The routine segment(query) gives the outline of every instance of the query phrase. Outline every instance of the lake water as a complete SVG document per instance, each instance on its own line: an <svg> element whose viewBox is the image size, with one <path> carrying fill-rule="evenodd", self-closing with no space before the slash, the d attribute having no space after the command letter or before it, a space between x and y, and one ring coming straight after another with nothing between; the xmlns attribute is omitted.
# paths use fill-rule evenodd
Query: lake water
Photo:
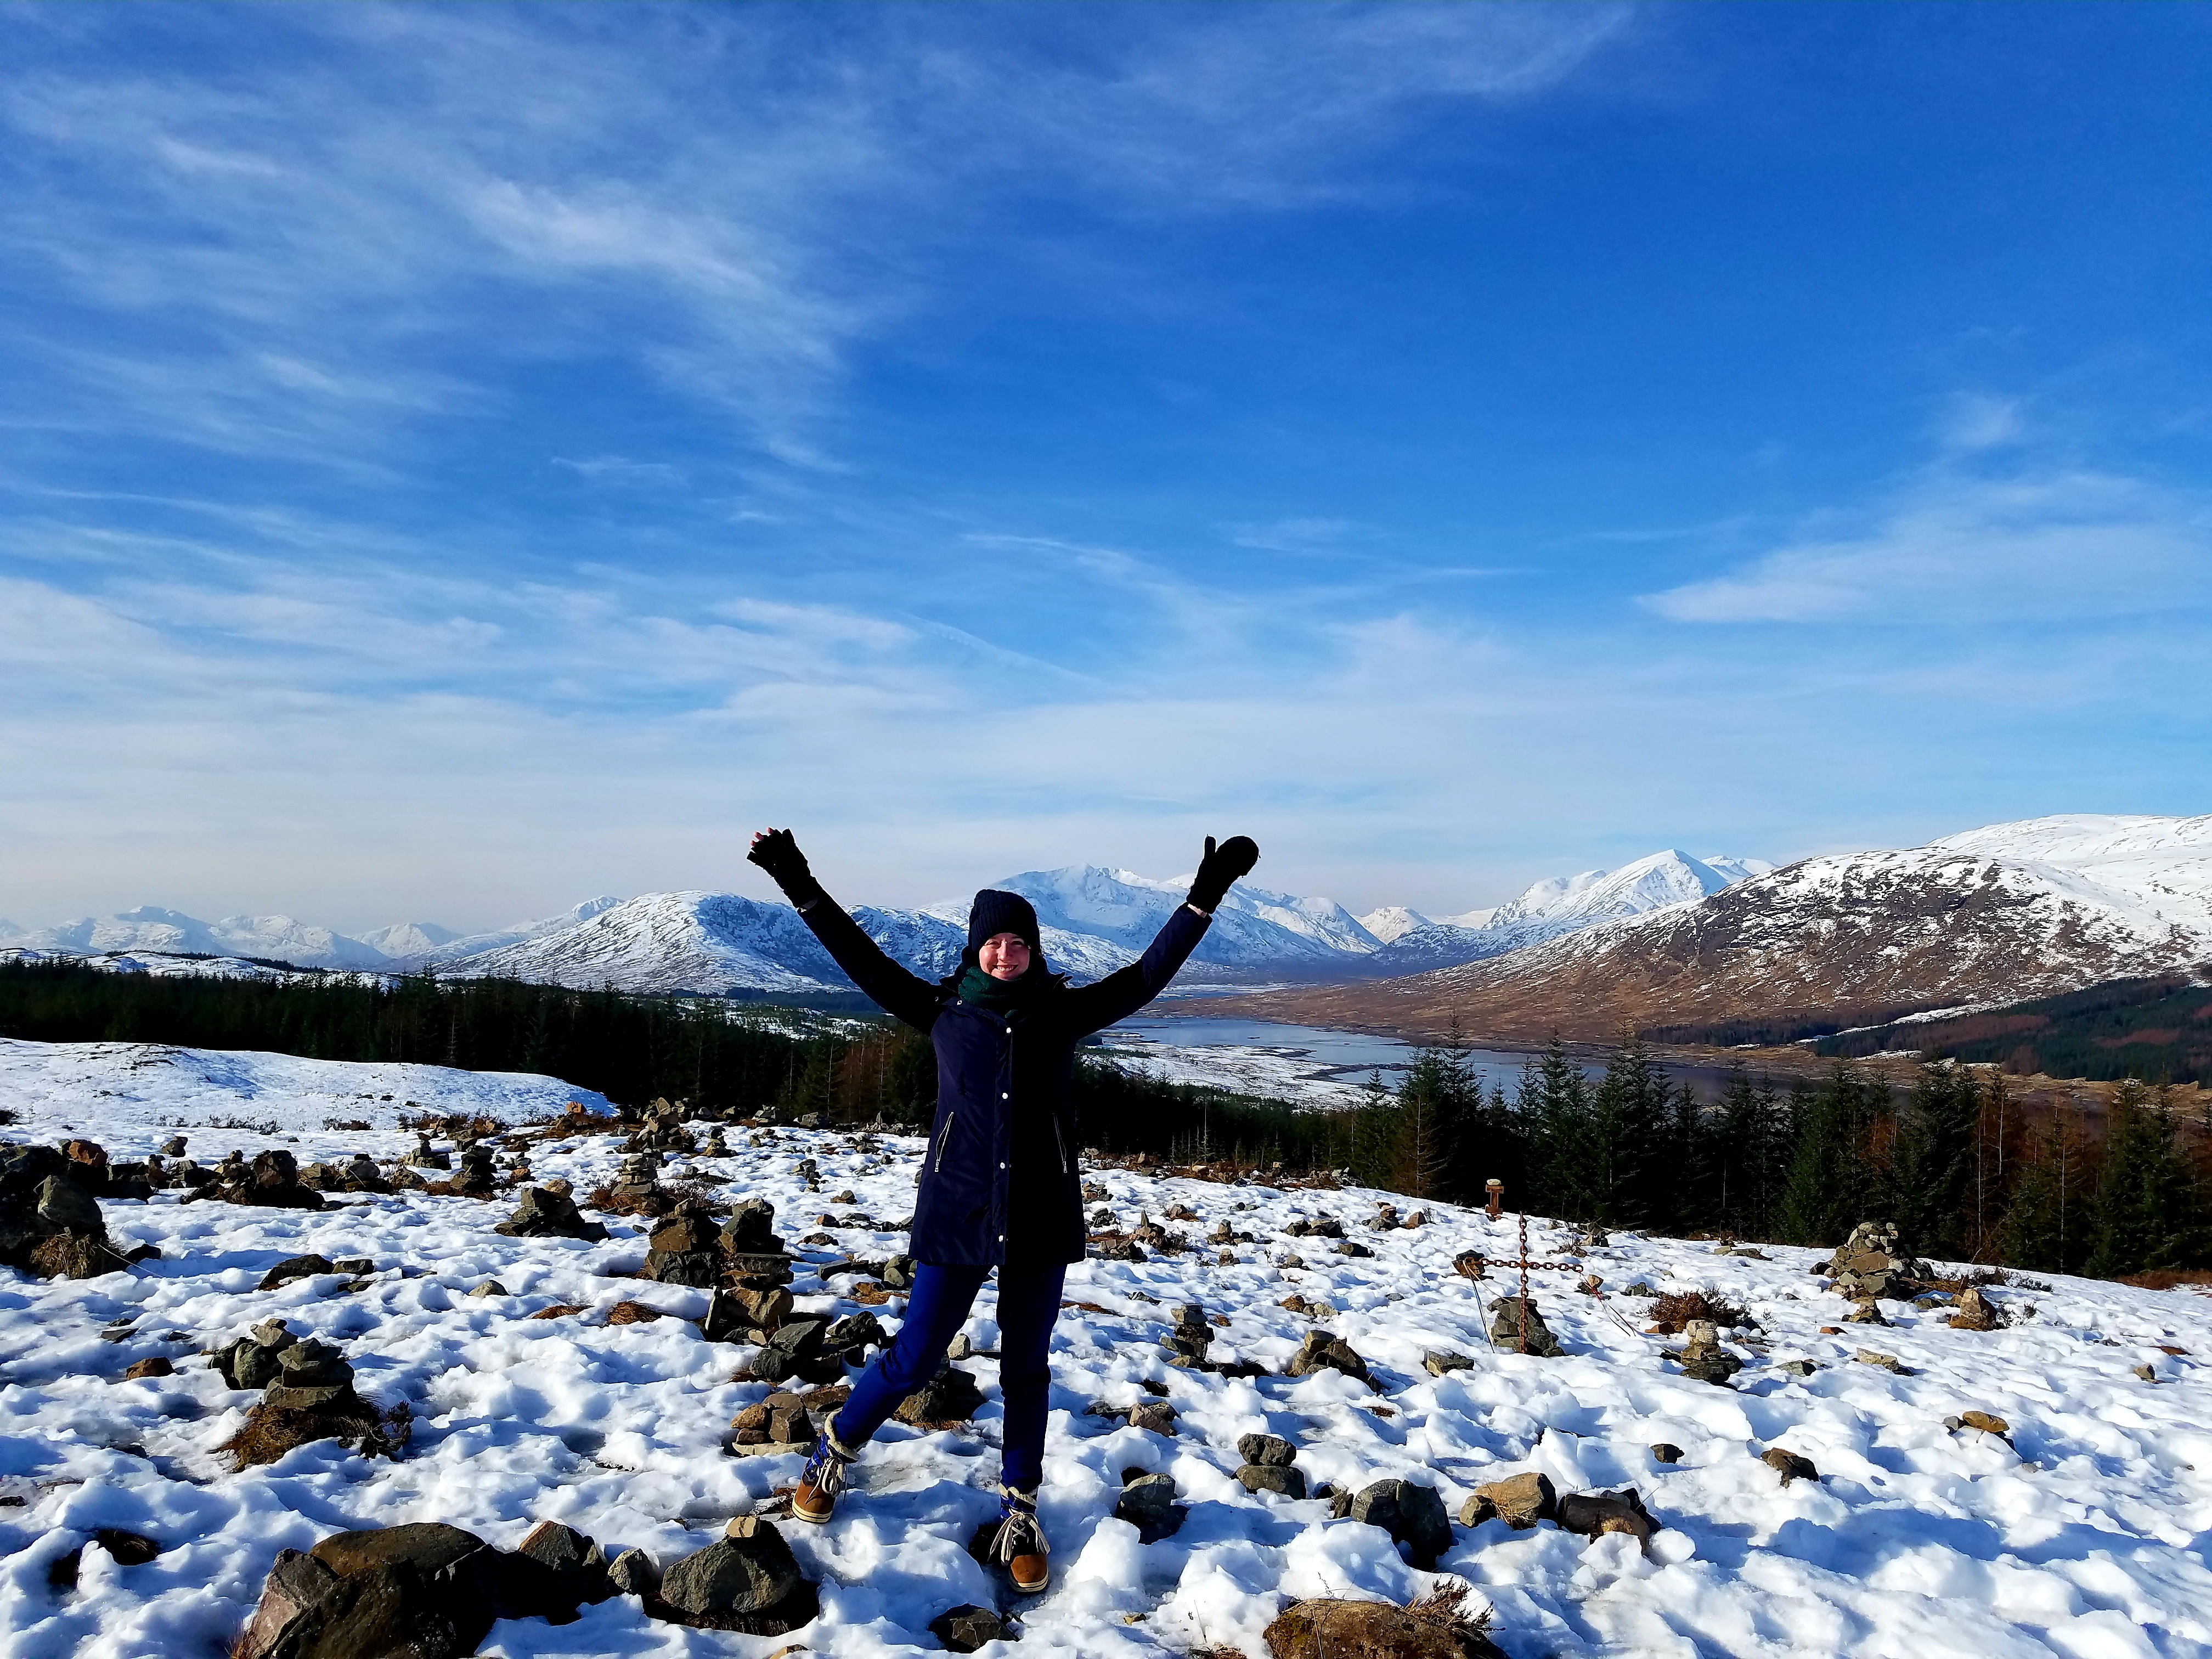
<svg viewBox="0 0 2212 1659"><path fill-rule="evenodd" d="M1419 1054L1419 1044L1362 1032L1258 1020L1147 1015L1130 1018L1101 1034L1101 1041L1113 1054L1173 1082L1205 1084L1316 1104L1355 1103L1370 1077L1378 1073L1385 1088L1395 1088ZM1470 1048L1464 1055L1485 1091L1501 1087L1510 1097L1516 1091L1528 1052ZM1716 1097L1723 1073L1712 1067L1665 1067L1670 1080L1689 1082L1700 1097ZM1604 1073L1603 1059L1583 1058L1582 1069L1593 1079Z"/></svg>

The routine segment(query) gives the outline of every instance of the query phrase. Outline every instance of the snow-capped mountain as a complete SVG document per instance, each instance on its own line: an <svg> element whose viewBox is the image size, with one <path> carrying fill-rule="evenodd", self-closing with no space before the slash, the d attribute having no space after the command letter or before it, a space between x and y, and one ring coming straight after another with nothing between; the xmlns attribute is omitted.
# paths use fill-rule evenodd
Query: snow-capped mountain
<svg viewBox="0 0 2212 1659"><path fill-rule="evenodd" d="M431 970L456 977L507 975L554 983L637 990L812 995L852 989L787 905L696 891L590 899L555 915L492 932L463 935L431 922L399 922L351 939L276 918L258 919L249 939L236 936L246 919L209 925L172 912L145 910L1 939L0 945L86 956L128 951L264 956L309 966ZM1242 884L1230 890L1184 982L1344 979L1464 962L1709 889L1741 864L1663 853L1622 869L1540 884L1510 905L1437 921L1403 908L1374 912L1375 928L1329 899L1294 896ZM1095 980L1133 961L1182 901L1191 878L1152 878L1122 870L1080 866L1012 875L994 884L1027 896L1038 911L1047 963L1079 981ZM931 979L951 971L965 944L966 896L917 908L854 906L854 919L897 961Z"/></svg>
<svg viewBox="0 0 2212 1659"><path fill-rule="evenodd" d="M1289 1019L1441 1032L1452 1019L1494 1036L1607 1038L1621 1029L1747 1020L1878 1022L1917 1009L2019 1000L2118 978L2183 969L2212 971L2212 818L2070 816L1989 826L1910 849L1820 856L1726 885L1705 896L1539 941L1506 954L1382 983L1242 1000L1242 1010Z"/></svg>
<svg viewBox="0 0 2212 1659"><path fill-rule="evenodd" d="M386 967L390 959L374 945L283 915L232 916L209 923L172 910L148 906L110 915L82 918L40 930L15 930L0 938L0 945L79 956L136 951L269 958L306 967L354 969Z"/></svg>
<svg viewBox="0 0 2212 1659"><path fill-rule="evenodd" d="M457 933L435 923L417 921L394 924L362 933L358 938L391 959L404 961L422 957L461 937Z"/></svg>
<svg viewBox="0 0 2212 1659"><path fill-rule="evenodd" d="M1679 904L1693 902L1737 882L1774 868L1762 860L1717 856L1703 860L1668 848L1612 871L1595 870L1539 881L1506 905L1440 921L1419 918L1400 928L1369 963L1370 972L1388 975L1402 975L1501 956L1549 939Z"/></svg>

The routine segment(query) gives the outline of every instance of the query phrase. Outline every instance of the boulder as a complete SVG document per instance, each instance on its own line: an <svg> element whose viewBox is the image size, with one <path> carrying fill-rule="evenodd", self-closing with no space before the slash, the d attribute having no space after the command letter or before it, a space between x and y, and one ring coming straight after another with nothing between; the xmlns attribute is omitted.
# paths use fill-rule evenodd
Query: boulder
<svg viewBox="0 0 2212 1659"><path fill-rule="evenodd" d="M1295 1462L1297 1452L1295 1445L1287 1439L1269 1434L1255 1432L1242 1436L1237 1442L1237 1451L1246 1464L1267 1467L1288 1467Z"/></svg>
<svg viewBox="0 0 2212 1659"><path fill-rule="evenodd" d="M128 1264L112 1247L96 1198L79 1182L95 1170L104 1176L104 1167L72 1161L48 1146L0 1146L0 1261L45 1277L90 1278L123 1268Z"/></svg>
<svg viewBox="0 0 2212 1659"><path fill-rule="evenodd" d="M1130 1426L1170 1437L1175 1436L1177 1415L1173 1407L1164 1401L1149 1401L1132 1408L1128 1419Z"/></svg>
<svg viewBox="0 0 2212 1659"><path fill-rule="evenodd" d="M991 1642L1014 1638L1014 1628L996 1613L973 1604L963 1603L933 1619L927 1628L951 1652L971 1653Z"/></svg>
<svg viewBox="0 0 2212 1659"><path fill-rule="evenodd" d="M1534 1471L1477 1486L1462 1505L1459 1516L1462 1524L1473 1527L1492 1518L1500 1519L1515 1530L1533 1528L1541 1521L1556 1517L1557 1494L1553 1483L1546 1474Z"/></svg>
<svg viewBox="0 0 2212 1659"><path fill-rule="evenodd" d="M894 1413L899 1420L918 1426L931 1427L967 1420L983 1402L981 1391L970 1374L946 1364L924 1386L906 1396Z"/></svg>
<svg viewBox="0 0 2212 1659"><path fill-rule="evenodd" d="M610 1579L605 1553L593 1540L562 1523L548 1520L532 1530L519 1547L517 1555L532 1560L551 1576L557 1592L556 1604L570 1609L581 1603L598 1603L609 1599L617 1592Z"/></svg>
<svg viewBox="0 0 2212 1659"><path fill-rule="evenodd" d="M2000 1437L2009 1435L2009 1425L2005 1419L1978 1410L1969 1410L1960 1413L1960 1421L1961 1425Z"/></svg>
<svg viewBox="0 0 2212 1659"><path fill-rule="evenodd" d="M1761 1455L1760 1461L1778 1472L1781 1478L1781 1484L1785 1487L1796 1479L1805 1479L1818 1481L1820 1478L1815 1467L1809 1459L1777 1446L1770 1449Z"/></svg>
<svg viewBox="0 0 2212 1659"><path fill-rule="evenodd" d="M255 1156L242 1179L227 1185L220 1195L232 1202L269 1207L296 1207L319 1211L326 1206L323 1196L301 1182L295 1158L286 1149L273 1147Z"/></svg>
<svg viewBox="0 0 2212 1659"><path fill-rule="evenodd" d="M1618 1492L1571 1494L1559 1500L1556 1518L1560 1529L1591 1538L1606 1533L1626 1533L1644 1542L1660 1528L1644 1508L1636 1490L1629 1487Z"/></svg>
<svg viewBox="0 0 2212 1659"><path fill-rule="evenodd" d="M1504 1659L1500 1650L1482 1633L1481 1620L1455 1617L1455 1611L1425 1614L1420 1603L1410 1610L1382 1601L1316 1598L1295 1602L1265 1627L1261 1638L1273 1659Z"/></svg>
<svg viewBox="0 0 2212 1659"><path fill-rule="evenodd" d="M1149 1543L1173 1534L1181 1525L1185 1511L1174 1502L1176 1494L1173 1480L1166 1475L1138 1471L1125 1485L1113 1510L1114 1516L1137 1527L1141 1541Z"/></svg>
<svg viewBox="0 0 2212 1659"><path fill-rule="evenodd" d="M1381 1528L1406 1547L1413 1565L1423 1570L1432 1570L1437 1558L1452 1546L1451 1526L1442 1499L1434 1487L1402 1480L1386 1479L1361 1488L1354 1496L1348 1512L1351 1519Z"/></svg>
<svg viewBox="0 0 2212 1659"><path fill-rule="evenodd" d="M617 1593L646 1597L657 1595L660 1577L658 1567L642 1549L634 1547L619 1553L610 1564L607 1570L609 1581Z"/></svg>
<svg viewBox="0 0 2212 1659"><path fill-rule="evenodd" d="M1424 1367L1431 1376L1443 1376L1452 1372L1471 1369L1473 1362L1468 1357L1454 1351L1431 1351L1424 1354Z"/></svg>
<svg viewBox="0 0 2212 1659"><path fill-rule="evenodd" d="M819 1609L815 1590L803 1577L787 1542L771 1522L749 1514L731 1518L721 1539L665 1569L649 1608L658 1615L679 1622L757 1635L778 1635L811 1621Z"/></svg>
<svg viewBox="0 0 2212 1659"><path fill-rule="evenodd" d="M1273 1492L1290 1498L1302 1500L1308 1495L1304 1471L1287 1465L1247 1463L1236 1470L1236 1479L1250 1492Z"/></svg>
<svg viewBox="0 0 2212 1659"><path fill-rule="evenodd" d="M1958 1295L1955 1311L1948 1322L1952 1328L1974 1331L1986 1331L2000 1328L2004 1322L1996 1305L1977 1287L1969 1286Z"/></svg>
<svg viewBox="0 0 2212 1659"><path fill-rule="evenodd" d="M318 1254L309 1254L283 1260L269 1269L257 1287L260 1291L271 1291L296 1279L334 1273L334 1266L328 1259Z"/></svg>
<svg viewBox="0 0 2212 1659"><path fill-rule="evenodd" d="M1649 1448L1655 1462L1665 1465L1679 1464L1684 1454L1680 1448L1669 1443L1658 1443Z"/></svg>
<svg viewBox="0 0 2212 1659"><path fill-rule="evenodd" d="M604 1240L607 1236L605 1225L583 1218L569 1194L544 1185L526 1188L508 1219L497 1224L493 1231L508 1237L564 1237L594 1241Z"/></svg>
<svg viewBox="0 0 2212 1659"><path fill-rule="evenodd" d="M1373 1380L1364 1360L1341 1338L1322 1330L1309 1331L1298 1349L1284 1368L1285 1376L1302 1376L1322 1369L1332 1369L1372 1385Z"/></svg>
<svg viewBox="0 0 2212 1659"><path fill-rule="evenodd" d="M272 1650L281 1635L337 1583L337 1575L331 1567L312 1556L293 1549L280 1550L266 1579L257 1608L231 1650L237 1659L262 1659Z"/></svg>
<svg viewBox="0 0 2212 1659"><path fill-rule="evenodd" d="M138 1360L130 1366L124 1374L125 1380L141 1380L172 1376L174 1371L173 1364L168 1359L161 1356Z"/></svg>
<svg viewBox="0 0 2212 1659"><path fill-rule="evenodd" d="M1543 1320L1532 1298L1527 1300L1516 1296L1499 1298L1495 1306L1491 1337L1498 1347L1536 1357L1561 1357L1565 1352Z"/></svg>
<svg viewBox="0 0 2212 1659"><path fill-rule="evenodd" d="M499 1613L496 1595L498 1553L463 1530L436 1522L338 1534L322 1540L306 1556L280 1552L255 1614L233 1651L235 1659L457 1659L473 1653Z"/></svg>

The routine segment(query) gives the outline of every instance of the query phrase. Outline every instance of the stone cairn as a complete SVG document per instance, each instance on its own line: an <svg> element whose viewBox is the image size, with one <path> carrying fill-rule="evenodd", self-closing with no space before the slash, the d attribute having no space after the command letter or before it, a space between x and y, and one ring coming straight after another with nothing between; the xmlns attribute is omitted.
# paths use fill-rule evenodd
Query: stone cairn
<svg viewBox="0 0 2212 1659"><path fill-rule="evenodd" d="M1666 1357L1677 1362L1685 1375L1719 1386L1730 1386L1734 1375L1741 1369L1743 1362L1720 1347L1717 1326L1709 1320L1691 1319L1683 1327L1685 1344L1680 1352L1669 1352Z"/></svg>
<svg viewBox="0 0 2212 1659"><path fill-rule="evenodd" d="M91 1278L126 1267L125 1260L113 1249L96 1198L81 1182L86 1166L46 1146L0 1146L0 1261L41 1277Z"/></svg>
<svg viewBox="0 0 2212 1659"><path fill-rule="evenodd" d="M452 1166L448 1155L434 1147L428 1132L417 1130L417 1146L403 1156L400 1161L404 1165L419 1170L450 1170Z"/></svg>
<svg viewBox="0 0 2212 1659"><path fill-rule="evenodd" d="M1203 1306L1196 1304L1187 1304L1179 1305L1170 1334L1162 1339L1162 1346L1169 1351L1169 1363L1176 1366L1200 1370L1206 1369L1206 1355L1212 1339L1212 1330Z"/></svg>
<svg viewBox="0 0 2212 1659"><path fill-rule="evenodd" d="M649 1253L641 1276L660 1283L711 1289L719 1284L723 1272L716 1224L704 1205L686 1200L655 1224L649 1237Z"/></svg>
<svg viewBox="0 0 2212 1659"><path fill-rule="evenodd" d="M1287 1439L1264 1433L1249 1433L1240 1437L1237 1446L1243 1464L1236 1471L1236 1479L1250 1492L1271 1492L1292 1499L1303 1499L1308 1495L1304 1472L1295 1468L1296 1447Z"/></svg>
<svg viewBox="0 0 2212 1659"><path fill-rule="evenodd" d="M1830 1289L1856 1304L1847 1322L1886 1324L1878 1306L1881 1299L1905 1299L1929 1274L1927 1265L1901 1253L1897 1226L1891 1223L1864 1222L1856 1225L1830 1262L1815 1268L1832 1273Z"/></svg>
<svg viewBox="0 0 2212 1659"><path fill-rule="evenodd" d="M565 1237L592 1241L605 1240L608 1233L604 1224L586 1219L580 1213L565 1180L527 1188L509 1219L496 1225L493 1231L506 1236L519 1237Z"/></svg>

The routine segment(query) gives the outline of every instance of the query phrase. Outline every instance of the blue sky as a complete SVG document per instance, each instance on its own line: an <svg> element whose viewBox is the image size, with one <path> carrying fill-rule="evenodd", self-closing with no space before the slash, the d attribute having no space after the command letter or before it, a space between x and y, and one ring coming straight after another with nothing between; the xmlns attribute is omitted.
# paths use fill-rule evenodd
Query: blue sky
<svg viewBox="0 0 2212 1659"><path fill-rule="evenodd" d="M27 924L149 901L206 914L276 909L354 928L412 916L490 926L599 893L697 885L766 892L738 856L750 828L793 824L834 891L884 902L933 899L1011 870L1079 861L1188 870L1202 833L1255 835L1268 885L1448 913L1662 845L1785 858L2057 811L2212 811L2212 12L2202 7L1036 6L9 8L0 30L0 913Z"/></svg>

